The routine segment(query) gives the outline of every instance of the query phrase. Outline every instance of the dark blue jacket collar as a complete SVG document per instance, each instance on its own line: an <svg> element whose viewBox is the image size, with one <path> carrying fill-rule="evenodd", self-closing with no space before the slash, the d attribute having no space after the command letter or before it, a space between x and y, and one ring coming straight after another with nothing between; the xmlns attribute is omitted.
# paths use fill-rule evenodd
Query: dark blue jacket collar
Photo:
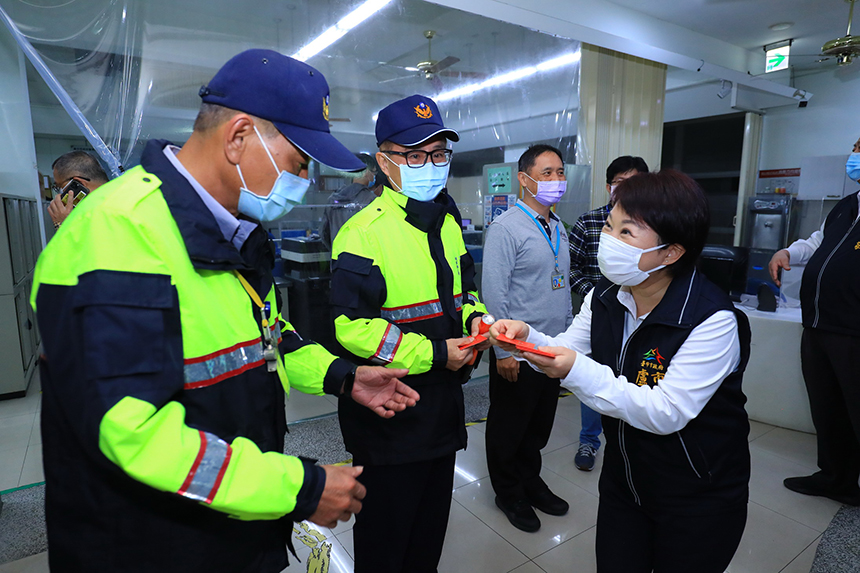
<svg viewBox="0 0 860 573"><path fill-rule="evenodd" d="M694 268L684 272L673 278L663 298L651 312L646 319L645 323L658 323L682 327L689 327L696 324L702 305L700 298L702 285L701 280L703 276ZM595 288L595 296L604 304L611 308L615 307L618 311L623 312L623 305L616 299L620 287L603 278ZM712 313L714 310L708 309L705 313Z"/></svg>
<svg viewBox="0 0 860 573"><path fill-rule="evenodd" d="M161 191L181 234L189 256L195 268L215 270L234 269L245 269L247 266L241 254L223 235L214 216L188 181L173 166L164 154L164 148L172 143L165 140L150 140L146 145L141 158L141 164L146 171L157 176L162 182Z"/></svg>

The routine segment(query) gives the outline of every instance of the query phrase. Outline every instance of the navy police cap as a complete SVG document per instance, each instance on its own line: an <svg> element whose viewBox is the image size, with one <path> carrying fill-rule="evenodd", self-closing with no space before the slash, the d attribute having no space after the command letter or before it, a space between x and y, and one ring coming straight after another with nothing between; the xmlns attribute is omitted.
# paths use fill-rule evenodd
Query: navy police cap
<svg viewBox="0 0 860 573"><path fill-rule="evenodd" d="M376 125L376 137L378 146L386 140L407 147L418 145L435 136L441 134L450 140L455 142L459 141L459 135L455 130L444 127L437 105L431 98L416 94L393 103L379 112Z"/></svg>
<svg viewBox="0 0 860 573"><path fill-rule="evenodd" d="M203 102L222 106L244 112L272 122L282 135L312 158L337 170L354 171L365 169L364 164L352 153L332 136L329 129L328 109L329 105L329 87L323 75L313 67L272 50L251 49L232 57L199 92Z"/></svg>

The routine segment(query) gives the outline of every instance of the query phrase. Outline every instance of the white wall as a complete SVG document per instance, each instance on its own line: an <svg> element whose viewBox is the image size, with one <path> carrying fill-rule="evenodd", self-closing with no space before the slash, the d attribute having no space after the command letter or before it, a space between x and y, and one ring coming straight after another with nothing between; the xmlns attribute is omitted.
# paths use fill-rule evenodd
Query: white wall
<svg viewBox="0 0 860 573"><path fill-rule="evenodd" d="M831 66L821 72L795 79L795 86L815 94L806 108L782 107L769 110L764 119L760 170L800 167L802 157L844 154L850 153L853 145L860 135L860 115L858 111L858 97L860 93L860 62L836 71Z"/></svg>

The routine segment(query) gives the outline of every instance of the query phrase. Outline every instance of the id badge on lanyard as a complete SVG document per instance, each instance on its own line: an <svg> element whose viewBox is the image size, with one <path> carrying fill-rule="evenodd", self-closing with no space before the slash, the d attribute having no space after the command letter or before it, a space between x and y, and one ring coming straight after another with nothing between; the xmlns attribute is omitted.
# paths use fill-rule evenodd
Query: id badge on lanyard
<svg viewBox="0 0 860 573"><path fill-rule="evenodd" d="M554 271L551 275L551 286L553 290L563 289L566 285L564 274L560 272L558 264L558 255L560 244L560 233L558 224L556 227L556 244L553 246L551 239L539 221L527 211L518 203L517 206L533 220L551 248L554 255L555 263Z"/></svg>

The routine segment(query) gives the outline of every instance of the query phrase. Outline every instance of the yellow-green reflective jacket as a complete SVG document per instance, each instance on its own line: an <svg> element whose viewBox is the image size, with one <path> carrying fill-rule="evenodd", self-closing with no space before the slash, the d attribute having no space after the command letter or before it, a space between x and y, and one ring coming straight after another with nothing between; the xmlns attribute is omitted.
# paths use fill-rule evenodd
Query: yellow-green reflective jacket
<svg viewBox="0 0 860 573"><path fill-rule="evenodd" d="M146 148L141 165L98 190L76 208L38 260L32 298L45 345L42 365L44 457L47 487L46 506L52 565L91 554L93 561L82 570L126 570L122 564L133 557L166 571L193 570L210 563L210 570L281 570L285 565L284 541L291 527L275 521L284 516L303 520L315 510L325 479L322 469L282 454L285 429L284 394L291 387L314 394L338 390L352 365L305 341L280 320L271 273L272 257L267 234L259 225L245 240L241 253L222 234L215 219L196 192L163 155L164 142L153 141ZM238 278L238 271L271 310L266 328L276 345L271 373L264 354L261 313Z"/></svg>
<svg viewBox="0 0 860 573"><path fill-rule="evenodd" d="M356 362L410 369L405 381L420 392L421 400L416 406L388 420L375 420L350 399L341 399L339 411L346 448L358 459L374 463L402 463L432 459L465 447L466 439L461 385L469 378L471 365L456 373L446 369L447 353L445 340L469 335L471 321L487 311L478 299L473 262L465 247L456 206L445 191L433 202L417 202L386 188L382 195L346 222L334 239L331 295L336 336L345 356Z"/></svg>

